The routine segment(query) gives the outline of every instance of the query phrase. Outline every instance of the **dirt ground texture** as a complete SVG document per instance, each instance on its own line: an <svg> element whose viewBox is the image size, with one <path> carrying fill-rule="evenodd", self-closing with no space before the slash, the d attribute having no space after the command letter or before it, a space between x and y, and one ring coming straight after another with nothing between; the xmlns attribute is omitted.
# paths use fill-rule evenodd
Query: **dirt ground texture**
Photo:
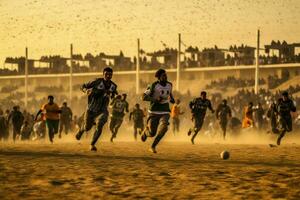
<svg viewBox="0 0 300 200"><path fill-rule="evenodd" d="M195 145L185 142L162 142L158 147L158 154L153 154L148 151L151 140L146 143L138 142L119 142L111 143L103 141L98 142L98 152L90 152L88 142L58 142L53 144L33 142L29 143L0 143L0 199L118 199L122 198L129 199L259 199L300 199L300 145L296 143L286 143L279 147L271 148L266 144L253 144L199 143ZM227 149L231 156L229 160L222 160L219 153Z"/></svg>

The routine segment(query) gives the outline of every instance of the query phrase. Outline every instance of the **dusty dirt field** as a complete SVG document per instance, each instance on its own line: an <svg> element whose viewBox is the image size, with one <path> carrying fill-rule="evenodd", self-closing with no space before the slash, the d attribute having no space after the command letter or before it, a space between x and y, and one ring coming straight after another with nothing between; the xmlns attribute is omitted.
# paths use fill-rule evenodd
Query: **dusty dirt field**
<svg viewBox="0 0 300 200"><path fill-rule="evenodd" d="M224 144L213 143L192 145L184 142L164 142L158 146L158 155L148 152L149 143L145 144L138 142L117 142L113 144L101 141L98 143L99 151L95 153L89 151L88 142L79 143L73 142L66 143L60 142L52 145L39 143L0 144L0 199L118 199L122 198L129 199L256 199L300 199L300 145L294 143L284 144L280 147L271 148L266 145ZM226 161L220 159L219 154L226 149L231 152L231 158Z"/></svg>

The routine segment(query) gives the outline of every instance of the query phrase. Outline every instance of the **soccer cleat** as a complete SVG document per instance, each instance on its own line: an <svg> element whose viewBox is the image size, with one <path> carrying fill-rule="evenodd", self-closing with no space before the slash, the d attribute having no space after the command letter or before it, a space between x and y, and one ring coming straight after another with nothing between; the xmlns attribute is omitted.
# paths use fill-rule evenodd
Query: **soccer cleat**
<svg viewBox="0 0 300 200"><path fill-rule="evenodd" d="M110 142L113 143L114 136L113 138L113 135L110 139Z"/></svg>
<svg viewBox="0 0 300 200"><path fill-rule="evenodd" d="M191 141L194 146L195 142L194 144L194 138L192 138Z"/></svg>
<svg viewBox="0 0 300 200"><path fill-rule="evenodd" d="M61 135L60 133L58 137L59 137L59 138L60 140L62 136Z"/></svg>
<svg viewBox="0 0 300 200"><path fill-rule="evenodd" d="M189 137L191 135L192 131L190 129L187 134Z"/></svg>
<svg viewBox="0 0 300 200"><path fill-rule="evenodd" d="M93 151L97 151L97 150L96 146L92 145L91 146L90 150Z"/></svg>
<svg viewBox="0 0 300 200"><path fill-rule="evenodd" d="M152 147L148 150L151 152L156 154L157 152L155 148L156 147Z"/></svg>
<svg viewBox="0 0 300 200"><path fill-rule="evenodd" d="M277 147L277 146L273 144L269 144L269 147L273 148L276 147Z"/></svg>
<svg viewBox="0 0 300 200"><path fill-rule="evenodd" d="M282 136L281 138L280 136L277 140L277 145L279 146L281 143Z"/></svg>
<svg viewBox="0 0 300 200"><path fill-rule="evenodd" d="M81 134L79 133L77 133L75 137L76 137L77 140L80 140L81 138Z"/></svg>

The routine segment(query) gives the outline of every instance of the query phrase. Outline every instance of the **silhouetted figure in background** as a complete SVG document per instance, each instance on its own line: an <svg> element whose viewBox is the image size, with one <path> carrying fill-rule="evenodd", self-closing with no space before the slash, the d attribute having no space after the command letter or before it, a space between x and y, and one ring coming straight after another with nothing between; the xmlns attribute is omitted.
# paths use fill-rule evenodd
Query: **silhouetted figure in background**
<svg viewBox="0 0 300 200"><path fill-rule="evenodd" d="M133 120L134 128L134 136L135 140L137 140L137 136L138 132L140 135L141 133L144 128L144 119L145 115L143 110L141 108L140 110L140 105L138 104L136 104L135 107L131 113L130 111L129 119L130 121Z"/></svg>
<svg viewBox="0 0 300 200"><path fill-rule="evenodd" d="M59 138L61 138L61 134L63 130L63 128L66 135L67 135L70 130L71 126L72 116L73 114L71 108L67 106L67 102L64 102L62 107L61 108L60 120L59 129Z"/></svg>
<svg viewBox="0 0 300 200"><path fill-rule="evenodd" d="M180 120L179 116L184 114L184 112L181 112L180 104L180 100L178 98L173 105L171 109L171 116L170 114L172 121L173 134L175 135L175 132L179 133L180 131Z"/></svg>
<svg viewBox="0 0 300 200"><path fill-rule="evenodd" d="M216 113L216 117L219 121L219 123L223 133L223 138L225 141L226 135L226 133L228 121L228 117L231 118L232 116L231 108L227 105L227 100L224 99L221 104L217 107Z"/></svg>
<svg viewBox="0 0 300 200"><path fill-rule="evenodd" d="M22 125L24 120L24 116L23 115L19 110L19 106L14 106L13 109L14 110L10 113L8 121L12 120L13 130L13 140L15 143L16 138L20 136L20 133Z"/></svg>
<svg viewBox="0 0 300 200"><path fill-rule="evenodd" d="M48 129L48 133L50 142L53 143L54 135L58 133L59 120L60 118L59 113L61 113L61 111L59 107L55 102L54 104L54 97L51 95L49 95L48 98L48 103L44 104L38 112L35 118L35 121L37 121L38 116L43 112L46 120L46 125Z"/></svg>
<svg viewBox="0 0 300 200"><path fill-rule="evenodd" d="M257 127L260 132L263 128L264 122L264 116L265 112L263 108L262 107L261 103L258 103L258 106L256 110L256 113Z"/></svg>
<svg viewBox="0 0 300 200"><path fill-rule="evenodd" d="M110 140L112 143L115 137L116 139L117 134L119 129L122 124L124 116L125 116L125 112L129 112L129 105L127 101L126 100L127 95L126 94L122 94L122 98L121 95L119 95L113 100L111 104L112 110L110 125L110 127L109 125L112 135Z"/></svg>
<svg viewBox="0 0 300 200"><path fill-rule="evenodd" d="M188 133L188 137L189 136L193 133L191 140L192 144L194 144L195 137L196 137L198 133L201 129L204 121L207 109L208 109L213 113L215 112L213 108L212 107L210 100L209 101L206 97L207 93L204 91L202 91L200 95L200 97L193 99L189 104L192 114L192 119L194 123L194 124L193 128L189 129Z"/></svg>
<svg viewBox="0 0 300 200"><path fill-rule="evenodd" d="M6 119L5 118L4 113L2 109L0 109L0 141L5 140L6 129L8 128L7 125Z"/></svg>

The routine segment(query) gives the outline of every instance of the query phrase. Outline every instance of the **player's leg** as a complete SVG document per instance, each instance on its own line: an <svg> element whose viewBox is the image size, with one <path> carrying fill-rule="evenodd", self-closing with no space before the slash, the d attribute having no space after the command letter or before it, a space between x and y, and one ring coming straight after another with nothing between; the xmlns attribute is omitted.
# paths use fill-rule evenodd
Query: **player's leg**
<svg viewBox="0 0 300 200"><path fill-rule="evenodd" d="M61 134L63 130L64 123L63 120L60 120L59 127L59 138L61 138Z"/></svg>
<svg viewBox="0 0 300 200"><path fill-rule="evenodd" d="M168 130L169 120L170 116L168 115L161 115L159 121L159 123L157 129L157 136L156 136L154 141L151 147L151 148L154 154L155 152L156 154L156 147L161 140L164 136Z"/></svg>
<svg viewBox="0 0 300 200"><path fill-rule="evenodd" d="M150 115L147 121L147 125L142 134L141 138L143 142L145 142L148 136L149 137L154 137L156 134L159 122L160 116L161 115L157 115L154 114Z"/></svg>
<svg viewBox="0 0 300 200"><path fill-rule="evenodd" d="M76 139L79 140L80 140L81 137L83 133L89 131L92 127L94 123L94 121L96 117L96 115L88 111L86 111L84 115L84 120L83 124L80 128L76 135Z"/></svg>
<svg viewBox="0 0 300 200"><path fill-rule="evenodd" d="M227 124L227 120L221 120L220 123L223 134L223 138L225 141L226 135L226 130Z"/></svg>
<svg viewBox="0 0 300 200"><path fill-rule="evenodd" d="M110 141L113 142L113 140L115 133L115 128L117 123L117 119L113 117L112 116L110 122L109 127L111 132L111 136Z"/></svg>
<svg viewBox="0 0 300 200"><path fill-rule="evenodd" d="M98 149L95 146L96 143L98 139L102 133L103 127L107 121L108 119L108 112L105 112L101 113L98 119L96 130L95 130L91 144L91 149L92 151L96 151Z"/></svg>
<svg viewBox="0 0 300 200"><path fill-rule="evenodd" d="M280 145L281 143L282 138L285 136L286 132L291 132L292 130L292 120L291 116L284 116L286 117L282 117L280 121L281 121L281 124L282 130L277 140L277 145Z"/></svg>
<svg viewBox="0 0 300 200"><path fill-rule="evenodd" d="M175 136L176 128L176 118L172 118L172 131Z"/></svg>
<svg viewBox="0 0 300 200"><path fill-rule="evenodd" d="M280 133L277 139L277 145L280 145L281 143L282 138L284 137L288 129L288 124L286 123L288 123L286 118L282 117L280 117L279 122L280 129Z"/></svg>
<svg viewBox="0 0 300 200"><path fill-rule="evenodd" d="M180 120L181 119L177 118L176 130L178 134L180 130Z"/></svg>
<svg viewBox="0 0 300 200"><path fill-rule="evenodd" d="M54 134L57 134L58 133L59 125L59 120L53 120L53 126Z"/></svg>
<svg viewBox="0 0 300 200"><path fill-rule="evenodd" d="M71 129L71 121L67 120L65 123L65 135L67 135Z"/></svg>
<svg viewBox="0 0 300 200"><path fill-rule="evenodd" d="M197 117L193 116L192 119L193 124L194 124L192 129L191 127L188 131L187 135L189 136L194 132L196 120L194 119Z"/></svg>
<svg viewBox="0 0 300 200"><path fill-rule="evenodd" d="M48 131L48 134L49 140L52 144L53 143L54 131L53 127L52 120L48 119L47 118L46 123Z"/></svg>
<svg viewBox="0 0 300 200"><path fill-rule="evenodd" d="M203 124L204 119L200 117L198 117L194 119L195 123L194 122L194 127L193 131L194 133L191 139L192 144L194 144L194 141L198 133L201 129Z"/></svg>
<svg viewBox="0 0 300 200"><path fill-rule="evenodd" d="M13 125L13 142L15 142L17 133L17 130L16 125Z"/></svg>
<svg viewBox="0 0 300 200"><path fill-rule="evenodd" d="M134 122L134 127L133 125L134 133L134 138L136 142L137 139L138 127L136 122Z"/></svg>
<svg viewBox="0 0 300 200"><path fill-rule="evenodd" d="M115 125L113 138L116 138L118 131L122 124L123 120L122 118L118 118L116 121L116 124Z"/></svg>

